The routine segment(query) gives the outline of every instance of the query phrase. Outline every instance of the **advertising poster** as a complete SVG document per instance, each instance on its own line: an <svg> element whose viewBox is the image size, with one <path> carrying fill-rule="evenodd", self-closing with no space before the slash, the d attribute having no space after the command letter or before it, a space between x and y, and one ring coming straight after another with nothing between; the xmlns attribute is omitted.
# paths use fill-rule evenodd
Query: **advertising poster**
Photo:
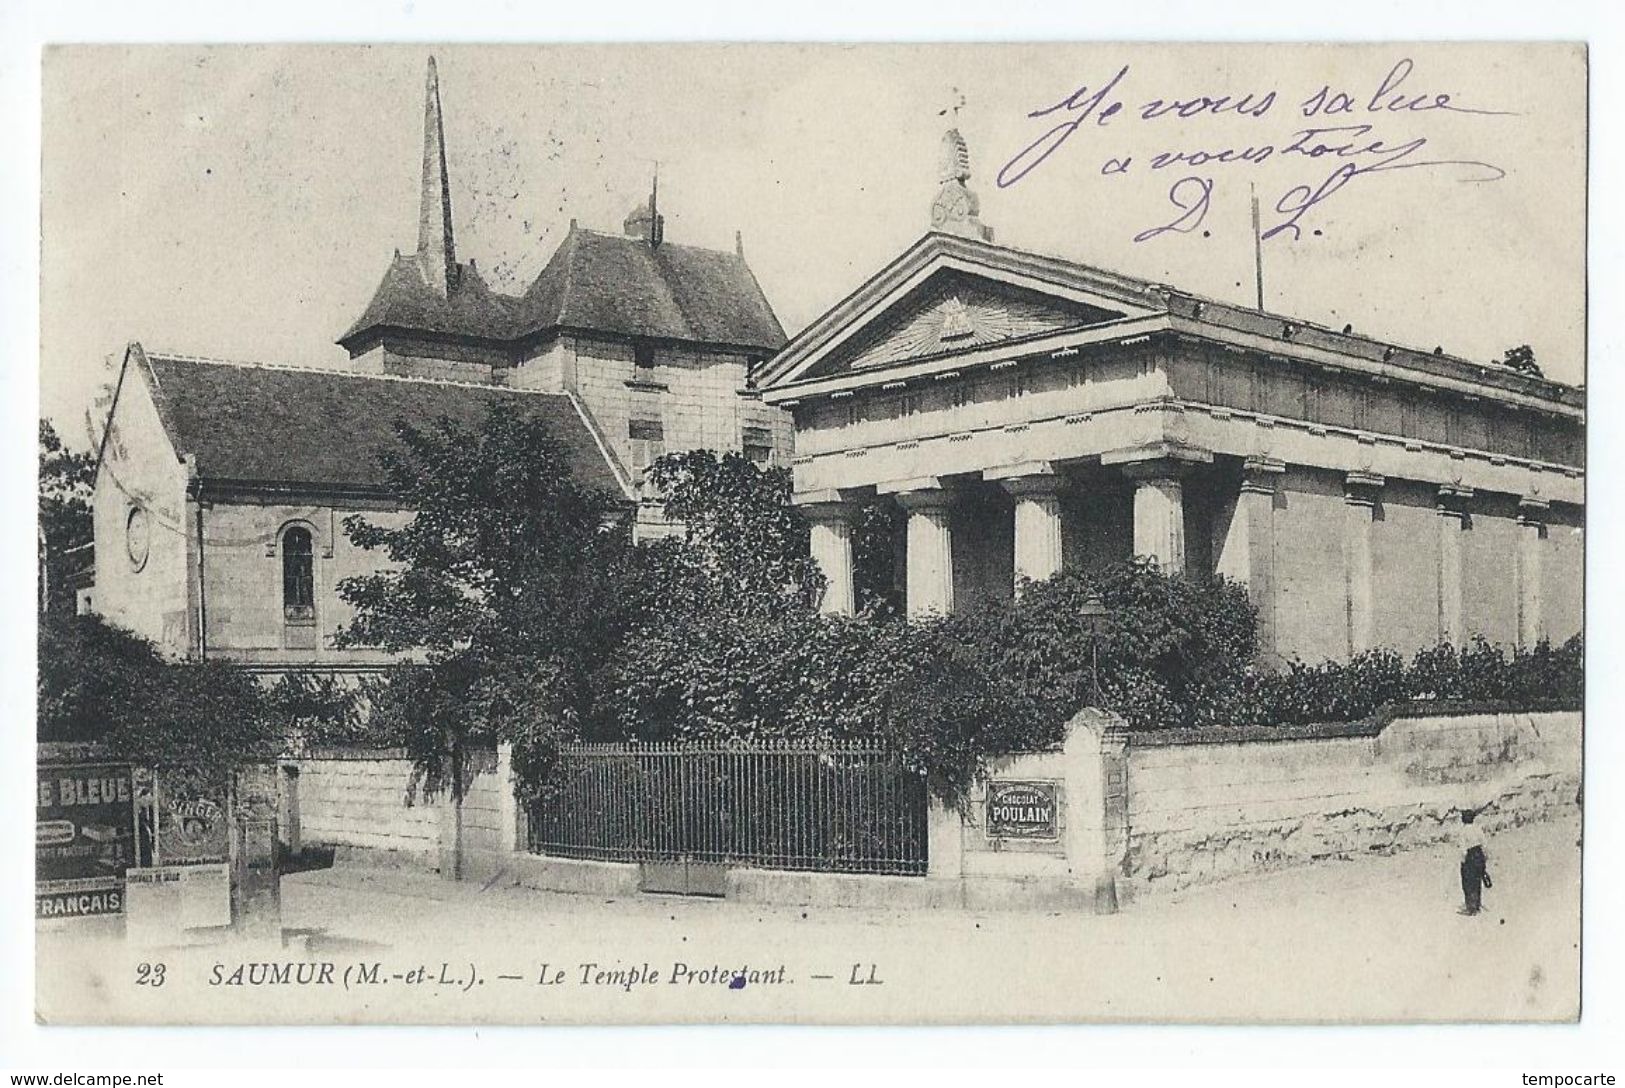
<svg viewBox="0 0 1625 1088"><path fill-rule="evenodd" d="M39 766L38 771L36 842L36 916L42 919L122 913L124 906L124 877L134 858L134 805L131 769L124 765L98 764L73 766Z"/></svg>

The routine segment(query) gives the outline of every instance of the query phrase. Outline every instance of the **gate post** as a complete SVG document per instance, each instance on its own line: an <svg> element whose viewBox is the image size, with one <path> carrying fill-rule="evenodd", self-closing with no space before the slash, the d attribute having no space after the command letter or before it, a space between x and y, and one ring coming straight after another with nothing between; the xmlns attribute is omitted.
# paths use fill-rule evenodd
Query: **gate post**
<svg viewBox="0 0 1625 1088"><path fill-rule="evenodd" d="M511 742L499 742L497 749L497 761L496 768L498 804L499 851L504 854L510 854L527 849L523 824L523 812L517 797L517 781L513 772L513 747Z"/></svg>
<svg viewBox="0 0 1625 1088"><path fill-rule="evenodd" d="M461 752L454 746L451 752L441 757L445 784L438 799L439 867L442 878L450 880L462 880L464 859L463 810L463 761Z"/></svg>
<svg viewBox="0 0 1625 1088"><path fill-rule="evenodd" d="M927 878L931 880L962 881L964 874L964 820L958 808L932 795L927 803Z"/></svg>
<svg viewBox="0 0 1625 1088"><path fill-rule="evenodd" d="M237 933L254 940L282 940L279 876L276 866L278 810L277 767L271 763L245 763L228 772L229 827L229 880L232 923Z"/></svg>
<svg viewBox="0 0 1625 1088"><path fill-rule="evenodd" d="M1067 818L1064 838L1069 867L1080 892L1097 913L1114 913L1118 906L1116 880L1126 839L1126 787L1125 766L1126 722L1108 710L1086 707L1070 721L1064 747Z"/></svg>

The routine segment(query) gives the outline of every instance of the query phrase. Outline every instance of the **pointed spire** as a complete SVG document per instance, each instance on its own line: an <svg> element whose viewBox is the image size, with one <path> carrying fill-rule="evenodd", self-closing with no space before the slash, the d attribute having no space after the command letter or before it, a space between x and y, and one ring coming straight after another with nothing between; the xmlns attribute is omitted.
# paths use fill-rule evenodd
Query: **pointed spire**
<svg viewBox="0 0 1625 1088"><path fill-rule="evenodd" d="M446 295L456 282L457 272L441 103L435 59L431 55L427 68L421 198L417 257L426 282L442 295Z"/></svg>

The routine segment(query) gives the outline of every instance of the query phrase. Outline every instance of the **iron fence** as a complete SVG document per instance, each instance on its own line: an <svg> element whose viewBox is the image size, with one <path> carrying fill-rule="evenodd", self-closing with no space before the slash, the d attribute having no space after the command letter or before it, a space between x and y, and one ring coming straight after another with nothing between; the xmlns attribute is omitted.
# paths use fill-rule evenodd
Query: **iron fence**
<svg viewBox="0 0 1625 1088"><path fill-rule="evenodd" d="M737 744L646 743L566 745L548 792L529 807L529 849L539 854L597 860L651 862L679 860L792 870L923 875L926 869L926 786L922 775L904 766L896 755L872 744Z"/></svg>

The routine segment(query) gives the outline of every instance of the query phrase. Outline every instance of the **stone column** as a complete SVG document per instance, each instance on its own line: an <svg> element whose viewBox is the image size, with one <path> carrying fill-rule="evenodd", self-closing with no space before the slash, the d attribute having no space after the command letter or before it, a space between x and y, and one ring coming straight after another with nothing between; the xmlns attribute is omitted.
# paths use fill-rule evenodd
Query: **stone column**
<svg viewBox="0 0 1625 1088"><path fill-rule="evenodd" d="M818 564L828 583L820 604L820 610L826 614L851 615L855 610L854 570L852 544L852 523L856 511L853 505L845 502L826 500L796 503L810 523L811 555Z"/></svg>
<svg viewBox="0 0 1625 1088"><path fill-rule="evenodd" d="M933 478L878 488L883 493L893 493L907 514L907 546L906 609L909 617L913 618L932 613L947 614L952 612L954 596L952 533L950 521L951 493Z"/></svg>
<svg viewBox="0 0 1625 1088"><path fill-rule="evenodd" d="M1344 540L1348 645L1351 655L1372 648L1374 638L1373 609L1372 525L1384 478L1370 473L1352 472L1345 479L1346 525Z"/></svg>
<svg viewBox="0 0 1625 1088"><path fill-rule="evenodd" d="M1063 559L1063 543L1059 492L1062 481L1049 463L1036 463L986 471L983 476L999 483L1015 500L1014 523L1014 576L1018 592L1023 579L1041 581L1061 572Z"/></svg>
<svg viewBox="0 0 1625 1088"><path fill-rule="evenodd" d="M1184 462L1160 459L1123 465L1123 471L1135 484L1133 503L1133 554L1155 559L1166 573L1177 574L1184 572L1186 555L1182 477L1185 471Z"/></svg>
<svg viewBox="0 0 1625 1088"><path fill-rule="evenodd" d="M1528 495L1519 503L1517 571L1518 593L1518 636L1520 648L1532 649L1544 635L1542 578L1542 554L1549 508L1549 501Z"/></svg>
<svg viewBox="0 0 1625 1088"><path fill-rule="evenodd" d="M1437 503L1439 519L1438 588L1438 641L1459 647L1464 643L1465 623L1463 596L1463 549L1462 535L1469 523L1468 504L1473 495L1473 489L1457 485L1444 485L1439 488Z"/></svg>

